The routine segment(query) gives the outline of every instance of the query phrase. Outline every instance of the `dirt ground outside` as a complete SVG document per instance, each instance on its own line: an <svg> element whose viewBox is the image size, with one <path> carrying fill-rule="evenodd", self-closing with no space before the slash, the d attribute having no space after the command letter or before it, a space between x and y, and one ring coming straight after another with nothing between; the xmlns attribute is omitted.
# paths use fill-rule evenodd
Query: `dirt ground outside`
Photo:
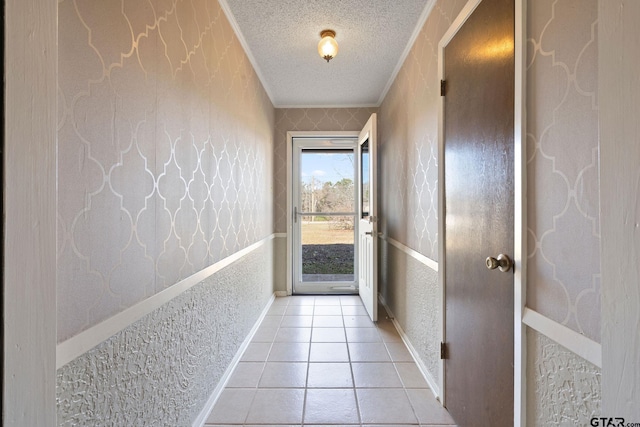
<svg viewBox="0 0 640 427"><path fill-rule="evenodd" d="M354 230L343 223L328 221L318 221L310 222L304 221L302 225L302 274L354 274Z"/></svg>

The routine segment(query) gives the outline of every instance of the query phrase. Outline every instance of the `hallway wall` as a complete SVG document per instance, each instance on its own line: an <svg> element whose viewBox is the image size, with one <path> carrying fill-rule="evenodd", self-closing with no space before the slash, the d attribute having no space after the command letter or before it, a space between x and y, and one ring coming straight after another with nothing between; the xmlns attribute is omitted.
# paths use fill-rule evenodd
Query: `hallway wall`
<svg viewBox="0 0 640 427"><path fill-rule="evenodd" d="M601 320L600 228L598 108L598 19L597 0L572 0L560 2L529 0L527 4L527 131L528 217L527 306L551 320L589 339L595 344L600 342ZM552 340L533 328L527 328L528 340L528 425L541 426L567 422L578 425L587 424L593 416L601 415L601 369L563 347L566 342ZM572 389L570 396L560 391L567 387Z"/></svg>
<svg viewBox="0 0 640 427"><path fill-rule="evenodd" d="M640 29L637 24L640 19L640 3L632 0L598 0L598 7L600 35L598 42L600 54L599 67L600 118L599 123L600 138L602 238L601 242L603 287L602 296L602 396L602 414L611 417L624 417L628 424L640 421L640 304L640 194L640 126L638 126L640 89L640 81L638 71L640 67Z"/></svg>
<svg viewBox="0 0 640 427"><path fill-rule="evenodd" d="M58 415L60 424L152 424L157 420L174 425L186 425L193 421L273 292L273 164L274 108L217 1L152 1L129 3L60 0L59 7L58 152L58 241L57 260L58 348Z"/></svg>
<svg viewBox="0 0 640 427"><path fill-rule="evenodd" d="M599 214L597 64L597 1L548 1L528 0L527 5L527 91L528 226L528 306L552 321L552 329L585 338L591 348L599 348L600 328ZM438 165L438 117L439 93L437 47L439 40L467 1L438 1L435 5L392 87L380 107L380 168L381 224L384 237L381 247L381 292L419 354L428 374L438 383L440 373L439 347L442 318L438 271ZM546 425L557 421L555 407L562 405L562 419L584 420L599 412L600 368L565 348L565 340L555 341L528 327L529 341L533 347L527 361L529 406L528 418L531 425ZM585 366L578 373L562 372L572 379L561 383L557 370L559 366ZM570 382L573 390L569 398L559 391ZM588 405L581 399L591 399Z"/></svg>

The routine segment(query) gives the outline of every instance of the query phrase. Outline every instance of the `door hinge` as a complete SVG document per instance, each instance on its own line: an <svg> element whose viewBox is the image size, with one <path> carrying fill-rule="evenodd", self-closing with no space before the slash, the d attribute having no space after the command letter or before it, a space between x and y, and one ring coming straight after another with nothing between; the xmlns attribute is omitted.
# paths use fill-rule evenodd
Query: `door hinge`
<svg viewBox="0 0 640 427"><path fill-rule="evenodd" d="M440 85L440 96L445 96L446 90L446 82L445 80L441 80Z"/></svg>
<svg viewBox="0 0 640 427"><path fill-rule="evenodd" d="M447 359L448 357L447 347L446 343L442 342L440 344L440 359Z"/></svg>

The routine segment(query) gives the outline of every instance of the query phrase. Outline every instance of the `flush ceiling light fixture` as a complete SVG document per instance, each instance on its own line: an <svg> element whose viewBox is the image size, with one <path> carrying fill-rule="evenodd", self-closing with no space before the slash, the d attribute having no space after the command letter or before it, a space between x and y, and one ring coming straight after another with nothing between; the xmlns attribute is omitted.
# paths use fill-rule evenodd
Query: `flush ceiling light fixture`
<svg viewBox="0 0 640 427"><path fill-rule="evenodd" d="M321 39L318 45L318 51L320 56L328 62L337 55L338 51L338 44L335 39L336 32L330 29L326 29L320 32Z"/></svg>

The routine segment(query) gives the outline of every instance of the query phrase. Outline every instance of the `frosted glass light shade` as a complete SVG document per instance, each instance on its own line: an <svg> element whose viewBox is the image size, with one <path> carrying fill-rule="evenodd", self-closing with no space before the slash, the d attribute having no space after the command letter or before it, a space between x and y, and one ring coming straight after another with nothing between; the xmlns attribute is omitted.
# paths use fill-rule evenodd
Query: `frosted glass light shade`
<svg viewBox="0 0 640 427"><path fill-rule="evenodd" d="M338 51L338 44L334 38L336 33L331 30L325 30L321 32L321 39L318 45L318 52L320 56L328 62L337 55Z"/></svg>

